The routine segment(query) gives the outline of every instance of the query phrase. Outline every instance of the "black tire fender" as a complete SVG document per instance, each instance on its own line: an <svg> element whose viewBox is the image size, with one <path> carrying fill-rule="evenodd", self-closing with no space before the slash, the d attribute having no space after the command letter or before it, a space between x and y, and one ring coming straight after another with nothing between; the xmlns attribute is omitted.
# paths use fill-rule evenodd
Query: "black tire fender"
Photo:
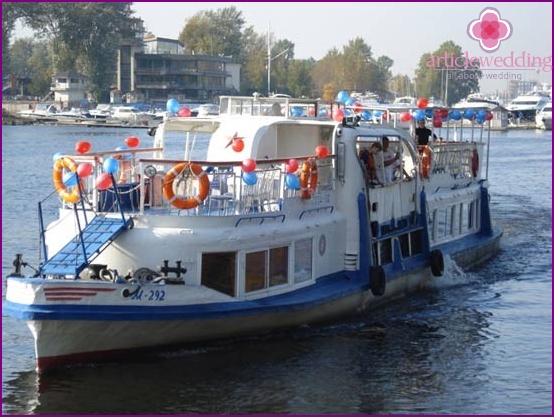
<svg viewBox="0 0 554 417"><path fill-rule="evenodd" d="M379 265L375 266L370 266L369 277L370 288L374 296L381 296L385 294L386 286L386 275L384 269Z"/></svg>
<svg viewBox="0 0 554 417"><path fill-rule="evenodd" d="M436 277L442 276L444 272L444 258L441 250L435 249L430 252L430 267L433 275Z"/></svg>

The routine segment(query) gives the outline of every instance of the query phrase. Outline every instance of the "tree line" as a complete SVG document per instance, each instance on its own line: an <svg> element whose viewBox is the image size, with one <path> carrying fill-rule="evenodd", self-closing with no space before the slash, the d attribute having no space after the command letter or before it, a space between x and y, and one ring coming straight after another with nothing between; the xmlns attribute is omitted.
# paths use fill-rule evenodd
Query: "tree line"
<svg viewBox="0 0 554 417"><path fill-rule="evenodd" d="M415 79L403 74L392 76L393 60L387 56L375 56L370 46L361 36L351 40L340 49L333 48L320 60L294 58L294 42L288 39L276 39L274 35L256 33L252 26L247 26L241 11L233 5L222 9L201 11L186 19L178 38L185 46L185 53L214 55L230 57L242 67L240 94L250 95L254 92L277 92L299 97L319 97L325 100L333 100L339 90L363 92L370 91L385 99L406 95L441 98L447 95L449 103L454 103L468 94L479 90L479 77L475 76L445 81L445 72L426 66L428 56L446 52L461 56L461 48L450 41L444 42L436 52L422 54ZM3 3L2 71L4 75L12 73L31 78L30 93L39 96L49 89L52 75L57 71L74 70L87 75L92 96L98 102L108 102L110 87L115 81L117 50L122 40L133 37L142 25L142 20L134 15L131 2L110 3L106 2L49 3L36 2L24 3ZM20 20L34 31L36 37L11 41L15 23ZM271 79L267 79L269 64ZM270 50L268 63L268 35ZM467 71L479 72L478 68Z"/></svg>

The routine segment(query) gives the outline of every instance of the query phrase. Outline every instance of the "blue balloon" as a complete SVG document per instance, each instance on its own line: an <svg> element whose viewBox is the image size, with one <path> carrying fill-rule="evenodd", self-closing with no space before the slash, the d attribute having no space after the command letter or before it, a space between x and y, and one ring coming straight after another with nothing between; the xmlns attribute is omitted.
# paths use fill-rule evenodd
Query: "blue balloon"
<svg viewBox="0 0 554 417"><path fill-rule="evenodd" d="M483 124L485 121L485 117L481 117L477 116L475 120L476 123L479 124Z"/></svg>
<svg viewBox="0 0 554 417"><path fill-rule="evenodd" d="M466 108L463 114L463 117L466 119L472 119L475 115L475 113L473 109L469 108L467 110Z"/></svg>
<svg viewBox="0 0 554 417"><path fill-rule="evenodd" d="M285 183L287 187L287 188L291 189L296 190L300 189L300 181L298 176L294 174L286 174L285 179Z"/></svg>
<svg viewBox="0 0 554 417"><path fill-rule="evenodd" d="M295 106L291 108L291 112L292 116L297 117L299 117L303 115L303 111L302 107L296 106Z"/></svg>
<svg viewBox="0 0 554 417"><path fill-rule="evenodd" d="M376 110L373 112L373 116L376 118L380 118L382 115L382 111L378 110Z"/></svg>
<svg viewBox="0 0 554 417"><path fill-rule="evenodd" d="M478 118L483 118L481 119L485 120L487 112L483 109L481 109L477 111L476 116Z"/></svg>
<svg viewBox="0 0 554 417"><path fill-rule="evenodd" d="M420 121L425 119L425 111L421 109L417 109L419 110L415 110L412 115L414 120L416 121Z"/></svg>
<svg viewBox="0 0 554 417"><path fill-rule="evenodd" d="M126 154L122 155L124 159L128 160L132 159L132 154ZM129 149L127 146L120 146L115 149L118 151Z"/></svg>
<svg viewBox="0 0 554 417"><path fill-rule="evenodd" d="M242 174L242 178L244 182L248 185L255 185L257 182L257 174L253 171L251 172L243 172Z"/></svg>
<svg viewBox="0 0 554 417"><path fill-rule="evenodd" d="M356 99L351 97L350 97L346 99L345 104L347 106L352 106L356 101Z"/></svg>
<svg viewBox="0 0 554 417"><path fill-rule="evenodd" d="M372 116L372 112L366 109L361 112L361 116L362 120L371 120Z"/></svg>
<svg viewBox="0 0 554 417"><path fill-rule="evenodd" d="M103 166L104 172L111 174L112 174L116 173L119 169L119 163L116 159L109 157L103 162Z"/></svg>
<svg viewBox="0 0 554 417"><path fill-rule="evenodd" d="M450 119L455 120L460 120L461 118L461 112L458 110L452 110L449 115Z"/></svg>
<svg viewBox="0 0 554 417"><path fill-rule="evenodd" d="M328 116L328 112L327 109L323 108L318 111L318 117L325 118L329 117Z"/></svg>
<svg viewBox="0 0 554 417"><path fill-rule="evenodd" d="M177 114L180 108L179 101L173 98L172 98L167 101L166 106L167 111L173 113L173 114Z"/></svg>
<svg viewBox="0 0 554 417"><path fill-rule="evenodd" d="M348 92L345 90L341 90L337 95L336 101L340 103L344 103L348 100L349 96Z"/></svg>
<svg viewBox="0 0 554 417"><path fill-rule="evenodd" d="M433 118L434 114L433 110L432 108L429 108L425 109L425 117L430 119Z"/></svg>
<svg viewBox="0 0 554 417"><path fill-rule="evenodd" d="M65 186L73 186L77 185L78 181L78 180L77 176L75 172L65 172L63 176L63 182Z"/></svg>
<svg viewBox="0 0 554 417"><path fill-rule="evenodd" d="M53 155L53 161L54 163L64 155L64 153L60 152L58 152Z"/></svg>

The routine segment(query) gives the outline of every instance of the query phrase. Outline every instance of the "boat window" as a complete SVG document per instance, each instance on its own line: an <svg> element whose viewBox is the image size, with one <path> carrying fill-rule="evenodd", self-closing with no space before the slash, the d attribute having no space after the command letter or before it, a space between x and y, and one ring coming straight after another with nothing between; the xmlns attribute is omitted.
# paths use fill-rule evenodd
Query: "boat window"
<svg viewBox="0 0 554 417"><path fill-rule="evenodd" d="M236 265L236 252L220 252L216 253L202 253L202 267L201 284L207 287L231 296L236 296L236 281L235 277Z"/></svg>
<svg viewBox="0 0 554 417"><path fill-rule="evenodd" d="M246 268L245 277L245 292L250 292L263 289L265 287L266 267L266 251L255 252L247 253L245 261Z"/></svg>
<svg viewBox="0 0 554 417"><path fill-rule="evenodd" d="M401 252L403 258L405 258L410 256L410 247L409 234L407 233L398 236L398 240L400 244Z"/></svg>
<svg viewBox="0 0 554 417"><path fill-rule="evenodd" d="M288 283L288 247L270 248L269 267L269 287Z"/></svg>
<svg viewBox="0 0 554 417"><path fill-rule="evenodd" d="M422 245L422 240L423 238L421 229L410 233L410 238L411 254L412 256L419 253L422 253L423 250Z"/></svg>
<svg viewBox="0 0 554 417"><path fill-rule="evenodd" d="M379 249L379 263L383 265L386 264L391 263L393 260L392 249L392 243L391 239L387 239L380 241L378 245Z"/></svg>
<svg viewBox="0 0 554 417"><path fill-rule="evenodd" d="M288 283L288 246L283 246L266 250L247 253L245 259L245 292L251 292Z"/></svg>
<svg viewBox="0 0 554 417"><path fill-rule="evenodd" d="M294 257L295 261L294 270L294 282L299 283L311 280L312 278L312 239L304 239L295 242L294 247Z"/></svg>

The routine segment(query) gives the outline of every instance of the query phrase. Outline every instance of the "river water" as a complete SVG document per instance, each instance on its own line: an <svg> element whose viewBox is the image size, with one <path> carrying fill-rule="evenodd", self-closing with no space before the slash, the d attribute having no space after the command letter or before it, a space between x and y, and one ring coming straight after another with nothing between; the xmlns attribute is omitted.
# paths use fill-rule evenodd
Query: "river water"
<svg viewBox="0 0 554 417"><path fill-rule="evenodd" d="M2 316L2 414L552 414L552 132L521 130L492 133L489 178L493 221L505 231L498 257L475 270L462 272L448 258L446 275L429 291L414 294L348 320L252 338L210 344L135 358L129 361L65 369L39 377L35 374L32 336L23 322ZM88 140L95 150L115 149L130 135L139 137L145 147L153 142L144 129L113 129L58 126L2 126L2 276L9 274L14 253L22 253L29 264L38 260L38 229L36 203L52 191L51 162L55 152L73 152L75 141ZM46 216L55 216L55 207L46 206ZM203 144L197 143L196 151L201 153Z"/></svg>

